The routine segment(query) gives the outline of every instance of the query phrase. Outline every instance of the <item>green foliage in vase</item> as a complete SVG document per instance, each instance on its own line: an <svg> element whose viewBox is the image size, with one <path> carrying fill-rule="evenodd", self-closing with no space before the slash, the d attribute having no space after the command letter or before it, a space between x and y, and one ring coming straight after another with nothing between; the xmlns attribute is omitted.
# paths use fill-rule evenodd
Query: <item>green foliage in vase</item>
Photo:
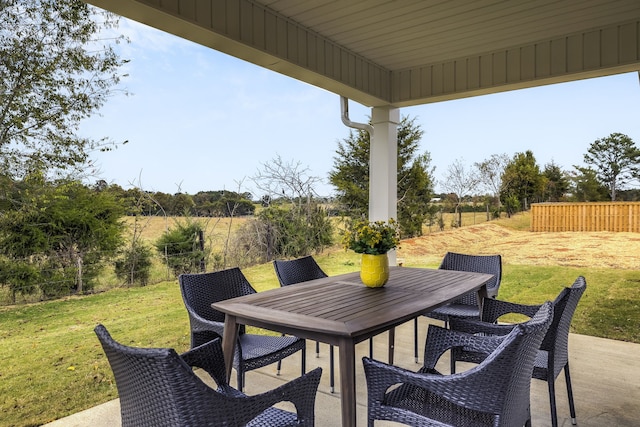
<svg viewBox="0 0 640 427"><path fill-rule="evenodd" d="M383 221L370 222L365 220L356 220L343 234L343 244L345 248L353 250L357 253L377 255L384 254L398 246L399 242L399 229L397 221L392 218L387 222Z"/></svg>

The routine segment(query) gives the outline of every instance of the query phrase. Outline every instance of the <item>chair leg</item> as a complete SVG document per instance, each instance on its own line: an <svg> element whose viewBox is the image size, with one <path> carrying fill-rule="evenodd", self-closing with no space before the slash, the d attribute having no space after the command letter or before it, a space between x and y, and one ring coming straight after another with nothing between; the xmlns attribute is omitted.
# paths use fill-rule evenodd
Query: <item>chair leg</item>
<svg viewBox="0 0 640 427"><path fill-rule="evenodd" d="M576 415L574 402L571 383L569 367L568 361L564 368L565 378L567 389L571 419L572 425L577 425Z"/></svg>
<svg viewBox="0 0 640 427"><path fill-rule="evenodd" d="M301 350L301 376L303 376L306 372L306 348L303 347ZM280 376L281 370L282 360L277 361L277 376Z"/></svg>
<svg viewBox="0 0 640 427"><path fill-rule="evenodd" d="M414 320L414 357L415 363L418 363L418 320L417 316Z"/></svg>
<svg viewBox="0 0 640 427"><path fill-rule="evenodd" d="M557 409L555 395L555 379L553 375L553 372L549 371L547 380L549 392L552 427L558 427L557 413Z"/></svg>
<svg viewBox="0 0 640 427"><path fill-rule="evenodd" d="M369 341L369 356L372 360L373 358L373 336Z"/></svg>
<svg viewBox="0 0 640 427"><path fill-rule="evenodd" d="M329 348L330 356L330 393L334 393L335 389L334 374L334 346L330 344Z"/></svg>
<svg viewBox="0 0 640 427"><path fill-rule="evenodd" d="M277 373L276 371L277 376L279 376L281 371L281 366L282 362L280 359L277 363ZM285 334L282 334L282 336L285 336Z"/></svg>
<svg viewBox="0 0 640 427"><path fill-rule="evenodd" d="M450 372L451 374L455 374L456 370L456 359L455 350L452 348L450 351Z"/></svg>
<svg viewBox="0 0 640 427"><path fill-rule="evenodd" d="M238 390L242 392L243 391L244 381L244 373L240 370L238 370L237 373L237 386Z"/></svg>
<svg viewBox="0 0 640 427"><path fill-rule="evenodd" d="M316 354L316 358L319 358L319 343L320 342L316 341L316 348L315 346L316 350L315 348Z"/></svg>

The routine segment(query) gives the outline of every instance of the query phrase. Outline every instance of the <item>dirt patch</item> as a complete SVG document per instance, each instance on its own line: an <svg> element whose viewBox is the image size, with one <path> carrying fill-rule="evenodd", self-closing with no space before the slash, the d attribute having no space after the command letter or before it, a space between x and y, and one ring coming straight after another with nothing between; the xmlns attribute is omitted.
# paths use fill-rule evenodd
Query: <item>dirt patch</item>
<svg viewBox="0 0 640 427"><path fill-rule="evenodd" d="M403 259L406 264L438 264L447 251L477 254L501 254L505 264L528 265L557 265L577 267L631 269L640 269L640 236L636 233L614 232L569 232L547 233L512 230L490 222L448 231L430 233L419 238L403 240L397 256Z"/></svg>

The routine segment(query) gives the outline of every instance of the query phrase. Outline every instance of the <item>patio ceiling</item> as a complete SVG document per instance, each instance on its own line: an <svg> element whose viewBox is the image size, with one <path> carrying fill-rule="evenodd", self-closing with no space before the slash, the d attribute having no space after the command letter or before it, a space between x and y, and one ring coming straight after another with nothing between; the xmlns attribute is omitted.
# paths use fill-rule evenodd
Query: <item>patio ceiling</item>
<svg viewBox="0 0 640 427"><path fill-rule="evenodd" d="M401 107L640 70L640 0L630 0L304 0L86 0L91 4L349 98L369 107Z"/></svg>

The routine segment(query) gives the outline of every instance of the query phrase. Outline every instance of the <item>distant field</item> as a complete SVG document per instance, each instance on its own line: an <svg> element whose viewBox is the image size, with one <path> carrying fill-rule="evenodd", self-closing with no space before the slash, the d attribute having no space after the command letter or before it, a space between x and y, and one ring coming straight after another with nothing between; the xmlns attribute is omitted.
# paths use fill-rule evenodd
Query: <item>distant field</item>
<svg viewBox="0 0 640 427"><path fill-rule="evenodd" d="M230 230L231 234L252 217L239 217L237 218L192 218L192 220L200 222L204 227L207 238L211 239L214 249L219 242L221 248ZM156 240L167 230L175 226L176 222L186 220L182 217L169 217L151 216L151 217L139 217L139 227L142 231L142 238L151 244ZM500 220L501 225L520 230L529 230L530 217L527 213L526 215L515 216L511 219L504 219ZM462 218L463 227L486 223L486 213L463 213ZM443 213L443 219L445 226L444 230L452 230L451 225L455 215L451 213ZM431 227L423 226L423 232L425 235L440 232L439 228L435 225ZM134 217L126 217L125 220L129 227L129 235L133 235ZM336 217L336 223L339 221Z"/></svg>
<svg viewBox="0 0 640 427"><path fill-rule="evenodd" d="M451 229L450 224L454 214L445 214L445 231L425 227L423 237L402 240L397 255L407 265L438 264L446 251L454 251L466 253L487 254L500 253L505 264L625 269L640 269L640 233L602 232L590 232L533 233L529 231L530 213L524 213L487 222L485 215L466 213L462 215L464 227ZM210 218L202 219L207 238L211 239L212 247L221 249L231 225L231 233L247 221L247 218ZM178 218L149 217L142 237L151 242L158 238L167 227L172 227ZM336 244L324 252L344 251L336 238Z"/></svg>
<svg viewBox="0 0 640 427"><path fill-rule="evenodd" d="M518 265L558 266L634 270L640 270L640 233L610 232L530 232L528 226L530 217L528 213L498 220L441 232L428 233L421 237L402 241L398 256L403 258L406 264L438 263L446 251L480 254L502 254L503 263Z"/></svg>
<svg viewBox="0 0 640 427"><path fill-rule="evenodd" d="M219 242L225 240L229 231L232 233L248 220L246 217L227 218L192 218L192 220L201 223L205 231L206 238L210 238L215 242ZM148 242L152 243L160 237L167 230L175 227L176 223L187 221L182 217L168 217L153 216L149 217L138 217L138 227L141 231L141 237ZM133 234L135 219L134 217L126 217L124 221L128 224L129 230L129 235Z"/></svg>

